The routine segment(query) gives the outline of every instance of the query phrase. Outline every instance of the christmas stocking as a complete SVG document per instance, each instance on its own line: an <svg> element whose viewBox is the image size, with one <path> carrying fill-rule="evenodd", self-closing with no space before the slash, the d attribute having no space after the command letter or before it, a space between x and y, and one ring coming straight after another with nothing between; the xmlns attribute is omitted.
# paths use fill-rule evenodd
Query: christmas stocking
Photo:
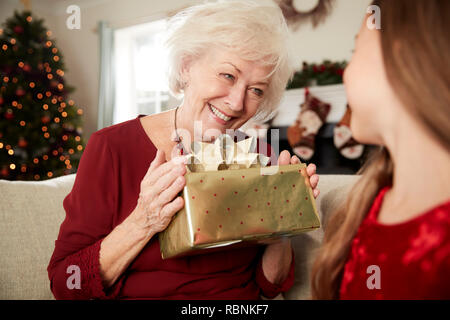
<svg viewBox="0 0 450 320"><path fill-rule="evenodd" d="M359 158L362 154L364 150L364 146L356 141L352 136L352 133L350 127L351 114L351 110L348 105L346 111L343 117L334 129L334 143L340 152L342 156L348 159L355 159Z"/></svg>
<svg viewBox="0 0 450 320"><path fill-rule="evenodd" d="M315 148L315 137L324 123L331 108L330 104L325 103L313 96L305 89L305 101L301 106L301 110L294 124L287 129L288 141L295 154L304 160L310 160L314 154Z"/></svg>

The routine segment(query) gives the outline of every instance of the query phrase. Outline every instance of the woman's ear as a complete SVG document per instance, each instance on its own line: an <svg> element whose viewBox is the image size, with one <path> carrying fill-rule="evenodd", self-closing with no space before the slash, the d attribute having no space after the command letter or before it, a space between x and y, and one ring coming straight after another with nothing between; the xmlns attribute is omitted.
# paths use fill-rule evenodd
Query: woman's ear
<svg viewBox="0 0 450 320"><path fill-rule="evenodd" d="M182 88L184 89L188 86L190 77L190 73L192 64L192 59L187 57L186 57L182 59L181 66L181 71L180 75L181 75Z"/></svg>

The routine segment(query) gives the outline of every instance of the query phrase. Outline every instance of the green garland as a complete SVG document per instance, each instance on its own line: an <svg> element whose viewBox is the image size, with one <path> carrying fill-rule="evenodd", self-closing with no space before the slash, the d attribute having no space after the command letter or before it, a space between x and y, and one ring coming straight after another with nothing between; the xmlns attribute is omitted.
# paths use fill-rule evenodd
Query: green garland
<svg viewBox="0 0 450 320"><path fill-rule="evenodd" d="M287 86L286 90L292 89L308 87L315 86L322 86L326 85L339 84L343 83L343 76L344 70L347 65L347 61L337 62L332 62L328 60L324 60L322 64L310 64L303 62L302 70L295 72L294 76Z"/></svg>

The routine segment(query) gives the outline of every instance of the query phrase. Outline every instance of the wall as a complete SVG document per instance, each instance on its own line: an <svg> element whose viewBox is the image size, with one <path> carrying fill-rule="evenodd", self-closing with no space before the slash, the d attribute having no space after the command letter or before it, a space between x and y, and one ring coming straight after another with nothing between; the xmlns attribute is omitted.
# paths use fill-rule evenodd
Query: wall
<svg viewBox="0 0 450 320"><path fill-rule="evenodd" d="M99 20L109 21L114 27L128 26L138 22L146 22L153 17L168 13L190 5L203 2L198 0L126 0L35 0L31 2L34 15L45 19L47 27L52 31L58 47L63 55L67 70L65 76L68 84L75 87L76 91L71 96L85 112L84 125L84 135L87 139L97 128L97 117L99 65L98 35L96 31L96 27ZM302 25L300 29L292 35L292 43L294 50L298 56L298 66L304 60L311 62L319 62L325 59L339 60L350 59L354 38L362 21L369 0L337 0L332 13L325 23L314 29L309 25ZM71 3L81 6L81 30L69 30L66 26L66 21L68 14L64 11ZM24 8L19 0L0 0L0 24L12 14L14 10ZM263 2L272 4L272 0L259 0Z"/></svg>

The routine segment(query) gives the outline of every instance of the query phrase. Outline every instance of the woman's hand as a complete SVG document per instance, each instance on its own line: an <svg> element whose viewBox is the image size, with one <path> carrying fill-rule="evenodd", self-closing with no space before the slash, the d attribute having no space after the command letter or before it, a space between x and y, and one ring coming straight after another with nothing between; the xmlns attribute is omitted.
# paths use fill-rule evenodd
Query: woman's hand
<svg viewBox="0 0 450 320"><path fill-rule="evenodd" d="M145 229L149 235L153 235L166 229L175 213L182 209L184 205L184 201L182 197L177 195L184 187L186 182L184 175L186 172L185 164L187 163L185 157L176 157L165 163L165 157L164 152L158 150L157 154L141 182L138 203L132 214L135 222Z"/></svg>
<svg viewBox="0 0 450 320"><path fill-rule="evenodd" d="M166 162L164 152L158 151L146 174L141 182L138 203L136 207L131 214L108 235L104 239L101 244L100 255L100 264L99 268L103 284L105 288L111 287L119 277L136 257L155 234L164 230L170 222L174 214L184 206L184 200L176 195L183 189L185 182L184 175L186 171L184 158L180 157L174 158L170 161Z"/></svg>
<svg viewBox="0 0 450 320"><path fill-rule="evenodd" d="M290 268L292 260L292 251L290 238L283 238L282 239L272 244L267 245L262 258L262 262L263 272L267 280L273 283L278 284L282 283L287 278ZM313 164L309 164L306 170L314 196L316 199L320 192L317 187L318 185L319 177L316 173L316 166ZM295 164L301 163L297 156L290 156L290 153L286 149L280 153L278 160L278 165Z"/></svg>
<svg viewBox="0 0 450 320"><path fill-rule="evenodd" d="M316 166L313 164L309 164L306 169L307 175L308 175L310 184L313 190L314 199L315 198L317 198L320 193L319 189L317 188L319 180L319 176L316 173ZM289 151L285 150L280 153L280 155L278 159L278 165L296 164L300 163L299 157L295 156L295 155L291 157Z"/></svg>

